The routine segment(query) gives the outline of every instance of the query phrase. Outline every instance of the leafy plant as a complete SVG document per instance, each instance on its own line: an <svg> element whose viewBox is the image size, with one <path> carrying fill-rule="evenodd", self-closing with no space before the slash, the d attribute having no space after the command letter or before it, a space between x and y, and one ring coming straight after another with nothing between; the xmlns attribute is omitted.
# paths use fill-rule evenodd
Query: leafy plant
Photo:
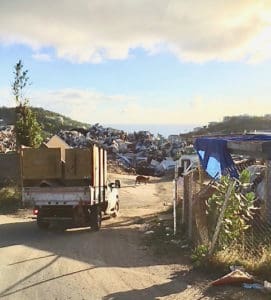
<svg viewBox="0 0 271 300"><path fill-rule="evenodd" d="M0 212L6 212L11 211L16 209L20 206L21 202L20 200L21 198L19 189L15 186L6 186L8 187L1 188L0 191Z"/></svg>
<svg viewBox="0 0 271 300"><path fill-rule="evenodd" d="M20 59L19 62L15 65L15 69L14 73L15 77L12 86L12 91L15 99L16 107L16 118L15 127L17 146L23 145L33 147L38 147L42 141L41 131L41 127L37 121L36 116L33 112L29 106L29 101L24 94L24 90L29 84L28 70L24 70Z"/></svg>
<svg viewBox="0 0 271 300"><path fill-rule="evenodd" d="M241 238L246 230L250 227L249 221L252 219L253 215L255 196L254 192L244 192L248 189L244 188L249 184L250 176L249 172L246 170L241 173L239 180L236 185L237 187L231 192L221 225L218 243L219 248L225 248L231 243ZM231 183L233 179L228 176L223 176L219 182L214 185L216 191L207 201L207 211L209 223L211 230L212 235L213 233L223 204L225 200L225 196Z"/></svg>
<svg viewBox="0 0 271 300"><path fill-rule="evenodd" d="M209 250L207 245L198 245L193 251L191 255L191 259L194 266L198 267L203 264L208 253L208 249Z"/></svg>

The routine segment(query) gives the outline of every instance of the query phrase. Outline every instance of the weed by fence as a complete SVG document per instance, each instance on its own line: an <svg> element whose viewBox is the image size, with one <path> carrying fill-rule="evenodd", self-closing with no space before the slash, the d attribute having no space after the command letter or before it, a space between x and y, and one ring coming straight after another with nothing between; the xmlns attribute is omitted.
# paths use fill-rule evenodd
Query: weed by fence
<svg viewBox="0 0 271 300"><path fill-rule="evenodd" d="M184 226L188 237L195 249L192 256L195 260L208 258L214 263L224 265L243 265L247 270L257 274L265 275L266 274L271 275L271 222L269 208L271 199L268 197L264 200L257 197L255 192L257 187L255 183L257 179L249 183L249 179L248 174L241 176L239 181L233 180L226 176L217 182L213 180L205 178L205 184L203 184L203 180L199 180L198 171L191 171L183 177L183 194L180 198L180 190L178 193L180 201L180 213L181 217L180 221ZM266 182L266 178L261 178L262 182Z"/></svg>

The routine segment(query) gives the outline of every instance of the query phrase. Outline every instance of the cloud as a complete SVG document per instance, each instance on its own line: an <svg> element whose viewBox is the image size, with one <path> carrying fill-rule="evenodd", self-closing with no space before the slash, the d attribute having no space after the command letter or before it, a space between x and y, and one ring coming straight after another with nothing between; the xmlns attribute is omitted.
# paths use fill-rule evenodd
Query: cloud
<svg viewBox="0 0 271 300"><path fill-rule="evenodd" d="M169 51L183 61L202 62L213 60L229 61L234 60L241 60L254 63L269 59L271 55L270 49L271 7L271 2L267 0L258 1L252 0L230 0L226 2L222 0L215 1L211 0L200 1L196 0L185 1L175 0L140 0L134 1L112 0L105 1L95 0L79 0L75 2L71 0L46 1L36 0L1 0L0 7L0 42L6 44L21 43L32 47L36 53L47 47L54 47L56 57L79 63L89 62L97 63L110 59L127 59L134 48L142 48L150 54L154 54L163 51ZM35 56L41 58L47 56Z"/></svg>
<svg viewBox="0 0 271 300"><path fill-rule="evenodd" d="M106 117L103 112L108 110L114 113L116 107L120 110L123 105L127 105L134 102L136 98L132 96L119 94L109 95L94 90L82 89L62 89L58 90L53 90L49 91L45 90L33 90L29 96L31 105L45 108L72 118L76 120L90 123L97 122L106 122L107 115ZM114 119L112 114L107 117ZM118 118L120 112L118 110Z"/></svg>
<svg viewBox="0 0 271 300"><path fill-rule="evenodd" d="M1 89L0 87L0 92L1 106L5 106L7 107L11 106L15 106L15 100L13 98L12 91L11 93L11 88L6 88L2 87Z"/></svg>
<svg viewBox="0 0 271 300"><path fill-rule="evenodd" d="M269 99L262 98L260 105L257 97L244 98L226 97L213 98L202 95L196 95L190 100L191 105L186 105L182 99L174 103L169 99L164 100L159 104L155 105L151 102L138 99L130 95L106 95L97 91L74 89L66 89L44 93L39 91L31 99L31 103L38 105L35 99L39 99L39 103L44 105L46 102L46 107L80 121L91 123L116 124L152 124L156 123L163 124L186 124L190 123L197 124L206 124L211 121L217 121L222 120L225 115L239 115L245 114L254 115L264 115L267 111L271 111L271 105Z"/></svg>
<svg viewBox="0 0 271 300"><path fill-rule="evenodd" d="M32 56L35 60L48 62L52 60L51 56L45 53L34 53Z"/></svg>
<svg viewBox="0 0 271 300"><path fill-rule="evenodd" d="M186 109L181 113L187 123L190 118L190 122L196 120L201 124L207 124L211 121L221 121L224 116L234 116L247 114L253 116L261 116L265 115L269 111L271 111L271 105L270 101L267 96L261 96L260 101L258 96L242 97L221 96L213 97L195 96L190 103L192 105Z"/></svg>

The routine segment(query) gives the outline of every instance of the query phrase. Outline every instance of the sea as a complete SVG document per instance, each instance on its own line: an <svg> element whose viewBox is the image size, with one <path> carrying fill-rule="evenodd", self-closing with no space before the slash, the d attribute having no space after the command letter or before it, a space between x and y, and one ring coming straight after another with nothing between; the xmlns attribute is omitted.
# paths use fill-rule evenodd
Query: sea
<svg viewBox="0 0 271 300"><path fill-rule="evenodd" d="M126 132L131 133L139 131L148 131L156 136L158 135L156 134L161 134L162 136L167 137L170 135L175 134L180 134L187 133L193 131L194 128L201 126L200 124L100 124L106 127L110 127L115 129L122 130Z"/></svg>

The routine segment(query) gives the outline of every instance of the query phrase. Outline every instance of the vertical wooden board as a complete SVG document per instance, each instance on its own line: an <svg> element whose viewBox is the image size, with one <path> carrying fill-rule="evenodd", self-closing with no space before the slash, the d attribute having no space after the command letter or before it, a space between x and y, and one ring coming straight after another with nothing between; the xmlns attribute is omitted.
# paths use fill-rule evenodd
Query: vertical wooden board
<svg viewBox="0 0 271 300"><path fill-rule="evenodd" d="M93 145L92 150L92 158L93 162L92 167L92 186L95 187L96 185L96 179L95 175L96 165L96 158L95 145Z"/></svg>
<svg viewBox="0 0 271 300"><path fill-rule="evenodd" d="M104 183L103 172L104 168L103 161L103 150L101 147L99 150L99 201L103 201L103 187Z"/></svg>
<svg viewBox="0 0 271 300"><path fill-rule="evenodd" d="M104 175L104 185L108 184L107 183L107 152L106 150L102 150L104 151L104 156L103 154L104 158L104 173L103 171Z"/></svg>
<svg viewBox="0 0 271 300"><path fill-rule="evenodd" d="M94 178L95 178L94 182L94 186L97 187L99 186L99 148L96 146L93 147L94 157Z"/></svg>
<svg viewBox="0 0 271 300"><path fill-rule="evenodd" d="M61 158L61 152L60 148L42 149L38 149L26 148L22 150L22 171L23 179L27 179L31 180L36 179L59 179L62 177Z"/></svg>
<svg viewBox="0 0 271 300"><path fill-rule="evenodd" d="M103 177L104 181L103 194L104 199L106 199L106 193L107 177L107 153L105 149L103 149Z"/></svg>
<svg viewBox="0 0 271 300"><path fill-rule="evenodd" d="M96 200L100 200L100 196L99 183L99 168L100 170L99 161L99 149L96 145L94 149L95 155L95 198Z"/></svg>
<svg viewBox="0 0 271 300"><path fill-rule="evenodd" d="M65 179L73 179L75 180L90 179L92 174L91 173L92 157L90 149L85 148L81 148L79 149L66 149L66 153L65 154L66 158L65 167Z"/></svg>
<svg viewBox="0 0 271 300"><path fill-rule="evenodd" d="M100 171L99 169L100 173L99 171L100 175L99 173L100 177L100 186L103 186L104 184L104 166L103 153L103 149L101 148L99 149L100 155L99 159L100 161Z"/></svg>
<svg viewBox="0 0 271 300"><path fill-rule="evenodd" d="M90 169L90 182L89 182L91 186L94 186L94 170L93 172L94 166L93 151L93 147L91 147L89 148L90 154L90 159L91 163L89 167Z"/></svg>
<svg viewBox="0 0 271 300"><path fill-rule="evenodd" d="M45 144L47 148L60 148L61 150L61 158L64 162L65 160L65 150L70 148L70 146L63 140L60 137L56 135L55 135Z"/></svg>
<svg viewBox="0 0 271 300"><path fill-rule="evenodd" d="M74 164L75 159L75 155L74 151L69 151L71 150L67 149L65 151L65 160L64 175L65 179L72 178L75 174L75 162Z"/></svg>

